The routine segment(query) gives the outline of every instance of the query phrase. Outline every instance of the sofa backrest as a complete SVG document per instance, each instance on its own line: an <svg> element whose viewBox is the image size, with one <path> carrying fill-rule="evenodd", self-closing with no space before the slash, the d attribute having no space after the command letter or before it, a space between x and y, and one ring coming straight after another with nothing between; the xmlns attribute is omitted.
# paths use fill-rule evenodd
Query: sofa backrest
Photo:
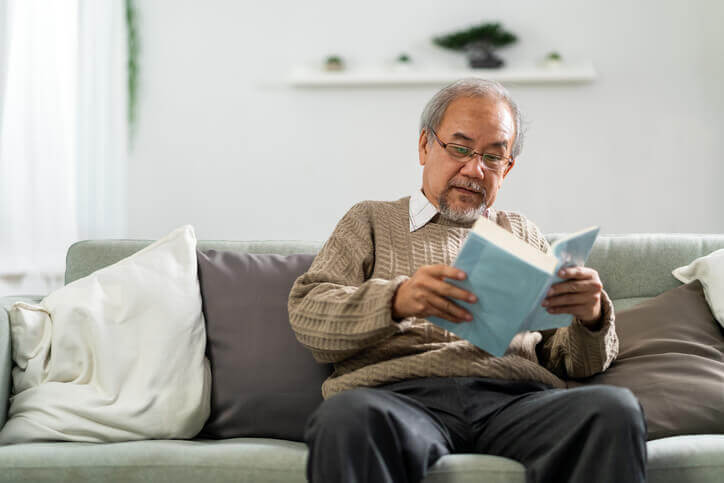
<svg viewBox="0 0 724 483"><path fill-rule="evenodd" d="M598 270L605 289L613 300L632 298L646 298L655 296L667 290L680 286L681 282L674 278L671 272L674 268L688 264L695 259L706 255L718 249L724 248L724 235L716 234L626 234L624 235L601 235L596 241L586 265ZM561 235L546 236L552 242Z"/></svg>
<svg viewBox="0 0 724 483"><path fill-rule="evenodd" d="M149 240L88 240L75 243L69 247L66 258L65 284L86 276L99 269L119 261L144 248L154 242ZM200 250L214 249L259 254L275 254L286 255L302 253L315 254L322 248L322 242L296 241L198 241L197 246Z"/></svg>
<svg viewBox="0 0 724 483"><path fill-rule="evenodd" d="M636 301L654 296L681 284L670 274L674 268L687 264L697 258L724 247L724 235L712 234L628 234L624 235L600 235L595 244L587 265L598 270L606 291L613 300L629 300ZM122 259L152 243L144 240L92 240L74 243L67 252L65 280L66 284ZM297 253L317 253L323 242L287 241L199 241L198 246L201 250L212 249L254 253L292 254ZM561 237L560 233L546 236L551 243Z"/></svg>

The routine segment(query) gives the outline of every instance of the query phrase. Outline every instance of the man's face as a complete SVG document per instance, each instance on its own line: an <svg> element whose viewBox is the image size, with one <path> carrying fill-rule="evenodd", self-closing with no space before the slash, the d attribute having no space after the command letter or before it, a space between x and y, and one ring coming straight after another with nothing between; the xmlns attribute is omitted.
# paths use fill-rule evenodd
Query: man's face
<svg viewBox="0 0 724 483"><path fill-rule="evenodd" d="M512 168L512 164L500 175L484 170L479 156L464 164L450 156L434 138L434 134L422 131L418 147L420 163L423 167L423 190L425 195L438 209L442 214L460 221L472 221L482 214L485 208L492 206L503 179ZM515 123L509 107L504 101L477 97L462 97L450 103L436 132L442 142L460 144L471 148L478 153L488 153L510 156L515 135ZM427 142L432 138L432 143Z"/></svg>

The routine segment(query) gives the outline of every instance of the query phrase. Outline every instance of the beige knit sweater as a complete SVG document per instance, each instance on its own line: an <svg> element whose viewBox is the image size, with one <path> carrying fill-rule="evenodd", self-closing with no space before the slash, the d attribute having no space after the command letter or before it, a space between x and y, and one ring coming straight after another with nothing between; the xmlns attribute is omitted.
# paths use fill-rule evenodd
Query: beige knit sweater
<svg viewBox="0 0 724 483"><path fill-rule="evenodd" d="M476 376L515 380L534 380L562 388L567 386L563 379L586 377L605 370L617 356L618 342L615 330L613 306L607 294L602 294L602 329L592 332L576 320L568 327L545 331L525 332L515 336L504 356L497 358L424 319L410 318L395 323L391 314L392 300L397 287L424 264L452 264L472 225L455 223L438 215L423 227L411 233L409 229L409 196L393 202L369 201L358 203L345 214L307 272L296 280L290 293L288 308L292 327L299 341L309 349L317 361L334 363L335 370L322 386L323 397L327 398L341 391L361 386L376 386L401 380L428 377ZM536 226L519 213L491 210L490 218L523 240L547 252L550 247Z"/></svg>

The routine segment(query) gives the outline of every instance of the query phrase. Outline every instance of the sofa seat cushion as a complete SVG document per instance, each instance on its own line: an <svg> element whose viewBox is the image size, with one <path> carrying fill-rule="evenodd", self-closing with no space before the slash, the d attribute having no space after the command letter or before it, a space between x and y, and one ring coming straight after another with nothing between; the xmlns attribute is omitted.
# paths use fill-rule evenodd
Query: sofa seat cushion
<svg viewBox="0 0 724 483"><path fill-rule="evenodd" d="M709 482L715 482L720 481L724 472L724 435L689 435L658 439L647 443L648 457L648 481L654 483Z"/></svg>
<svg viewBox="0 0 724 483"><path fill-rule="evenodd" d="M306 446L302 443L280 440L252 438L237 438L222 440L171 440L141 441L105 444L83 443L32 443L0 447L0 481L43 481L194 482L198 481L231 482L305 482ZM649 483L688 482L714 482L724 471L724 435L696 435L665 438L648 442ZM433 467L423 483L466 483L478 482L523 483L525 479L524 467L517 462L504 458L486 455L459 454L442 457Z"/></svg>
<svg viewBox="0 0 724 483"><path fill-rule="evenodd" d="M302 443L267 439L240 438L223 440L161 440L124 442L103 444L87 443L31 443L0 447L0 481L60 481L70 482L85 481L126 482L172 482L176 483L205 481L212 482L305 482L306 446Z"/></svg>
<svg viewBox="0 0 724 483"><path fill-rule="evenodd" d="M489 455L463 454L454 454L445 456L439 459L424 479L422 483L478 483L482 482L491 483L525 483L525 469L522 464L511 459Z"/></svg>
<svg viewBox="0 0 724 483"><path fill-rule="evenodd" d="M305 471L307 451L305 443L259 438L237 438L220 440L168 440L142 441L102 444L84 443L31 443L0 447L0 482L23 481L74 482L78 481L133 482L196 482L200 481L264 483L269 482L289 483L306 481ZM461 454L447 456L438 461L424 481L426 483L461 483L474 482L525 483L524 466L514 461L496 456Z"/></svg>

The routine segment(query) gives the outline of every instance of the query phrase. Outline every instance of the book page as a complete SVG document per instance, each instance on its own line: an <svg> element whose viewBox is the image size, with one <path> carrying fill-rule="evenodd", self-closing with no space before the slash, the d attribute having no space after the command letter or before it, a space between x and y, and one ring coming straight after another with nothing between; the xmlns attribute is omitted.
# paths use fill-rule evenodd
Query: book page
<svg viewBox="0 0 724 483"><path fill-rule="evenodd" d="M480 217L472 227L472 231L487 240L488 240L508 252L547 273L552 274L555 272L558 261L557 256L546 254L534 247L516 237L510 232L484 217Z"/></svg>
<svg viewBox="0 0 724 483"><path fill-rule="evenodd" d="M573 316L566 314L550 314L540 304L545 297L548 287L553 284L564 280L557 275L558 268L574 265L584 266L599 232L599 227L591 227L561 238L552 245L552 251L559 260L554 275L539 296L525 325L528 330L540 330L566 326L570 324Z"/></svg>
<svg viewBox="0 0 724 483"><path fill-rule="evenodd" d="M593 226L565 236L552 244L551 251L556 258L560 260L560 267L576 265L583 266L598 235L600 228L596 226Z"/></svg>

